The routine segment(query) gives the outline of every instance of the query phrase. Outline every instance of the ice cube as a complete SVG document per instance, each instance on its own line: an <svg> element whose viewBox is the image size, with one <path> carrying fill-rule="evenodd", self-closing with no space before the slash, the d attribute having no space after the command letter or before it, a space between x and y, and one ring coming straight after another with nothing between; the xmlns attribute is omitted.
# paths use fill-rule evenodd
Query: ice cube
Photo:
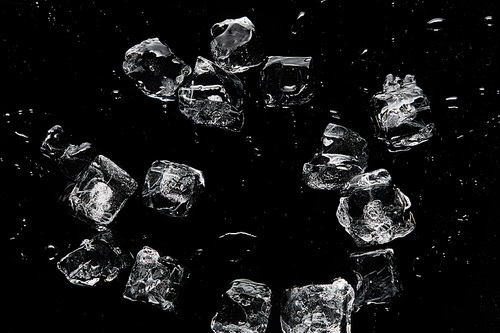
<svg viewBox="0 0 500 333"><path fill-rule="evenodd" d="M264 284L244 279L232 281L230 289L223 294L221 308L216 314L212 320L211 325L212 330L216 333L265 333L267 326L271 308L271 290Z"/></svg>
<svg viewBox="0 0 500 333"><path fill-rule="evenodd" d="M98 155L78 179L67 198L66 199L72 212L76 217L88 222L98 230L105 230L113 220L121 209L129 197L134 193L138 186L135 180L113 162L104 156Z"/></svg>
<svg viewBox="0 0 500 333"><path fill-rule="evenodd" d="M134 301L139 301L151 304L169 312L178 312L179 296L189 274L187 268L180 265L176 259L168 256L162 256L155 250L145 245L138 253L123 294L124 298Z"/></svg>
<svg viewBox="0 0 500 333"><path fill-rule="evenodd" d="M410 233L415 227L415 222L412 213L408 210L411 205L409 198L393 185L391 176L387 170L383 169L373 171L355 176L348 182L343 192L337 212L338 221L352 237L358 246L368 246L388 243L396 238L403 237Z"/></svg>
<svg viewBox="0 0 500 333"><path fill-rule="evenodd" d="M265 57L262 52L262 48L257 37L254 24L246 17L235 19L228 19L213 25L211 29L211 34L213 38L211 42L211 50L215 63L226 70L234 73L239 72L243 72L262 63Z"/></svg>
<svg viewBox="0 0 500 333"><path fill-rule="evenodd" d="M87 142L78 145L70 144L67 141L63 128L59 125L55 125L49 130L45 139L40 149L42 154L54 161L62 171L65 176L73 180L77 179L80 175L96 157L97 153L91 144Z"/></svg>
<svg viewBox="0 0 500 333"><path fill-rule="evenodd" d="M356 311L362 306L366 304L386 304L401 294L402 288L399 279L395 263L394 252L391 248L362 252L355 252L350 255L350 263L357 278L356 295L354 303L354 307Z"/></svg>
<svg viewBox="0 0 500 333"><path fill-rule="evenodd" d="M311 100L313 96L313 92L311 88L311 77L312 57L288 56L270 56L261 71L260 76L260 81L264 102L267 107L287 107L305 104Z"/></svg>
<svg viewBox="0 0 500 333"><path fill-rule="evenodd" d="M367 166L368 154L367 141L361 137L358 133L342 126L331 123L326 127L321 140L322 145L319 151L310 162L304 164L303 169L303 180L305 184L314 189L329 190L334 190L339 189L354 176L364 171Z"/></svg>
<svg viewBox="0 0 500 333"><path fill-rule="evenodd" d="M353 308L354 296L354 291L350 284L342 278L338 278L331 284L327 284L309 285L301 287L296 287L285 291L282 301L281 314L281 326L284 333L301 333L305 332L330 333L349 333L351 330L351 313Z"/></svg>
<svg viewBox="0 0 500 333"><path fill-rule="evenodd" d="M116 245L111 232L107 231L99 234L90 239L83 240L80 246L61 259L57 264L58 269L63 273L70 282L76 285L89 286L93 286L99 283L113 281L121 271L133 263L133 255L129 252L125 252Z"/></svg>
<svg viewBox="0 0 500 333"><path fill-rule="evenodd" d="M205 185L205 181L202 172L189 166L164 160L159 160L154 162L148 171L142 191L143 201L146 206L155 209L160 212L173 217L186 216L197 197L202 191Z"/></svg>
<svg viewBox="0 0 500 333"><path fill-rule="evenodd" d="M243 85L237 76L221 68L212 62L202 57L198 57L193 73L184 85L178 89L179 107L180 111L192 121L196 124L205 126L216 127L231 131L240 131L243 125L244 117L242 109L243 99Z"/></svg>
<svg viewBox="0 0 500 333"><path fill-rule="evenodd" d="M374 116L374 121L378 138L386 142L390 151L403 151L427 141L432 137L435 131L435 127L433 123L429 121L430 109L429 101L421 88L417 86L414 75L407 75L402 82L400 78L390 74L386 76L382 91L373 96L372 101L375 109Z"/></svg>
<svg viewBox="0 0 500 333"><path fill-rule="evenodd" d="M125 54L125 59L123 63L123 69L126 75L131 78L139 89L148 96L163 101L170 101L175 100L175 95L178 88L191 73L191 68L182 60L175 55L167 45L163 43L157 38L150 38L130 48Z"/></svg>

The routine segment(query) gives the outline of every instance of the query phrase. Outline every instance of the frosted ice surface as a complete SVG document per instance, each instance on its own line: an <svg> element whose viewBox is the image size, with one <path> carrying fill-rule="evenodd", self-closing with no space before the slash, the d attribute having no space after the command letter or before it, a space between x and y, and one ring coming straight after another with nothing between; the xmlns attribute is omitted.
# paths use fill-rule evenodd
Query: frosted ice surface
<svg viewBox="0 0 500 333"><path fill-rule="evenodd" d="M132 47L126 51L123 65L123 69L126 75L131 78L139 89L147 96L165 101L170 101L175 100L175 95L178 88L191 73L191 68L182 60L175 55L171 50L168 45L164 44L157 38L150 38Z"/></svg>
<svg viewBox="0 0 500 333"><path fill-rule="evenodd" d="M81 175L68 196L67 200L73 214L77 217L92 224L97 230L104 230L112 222L127 200L136 191L138 184L128 174L113 162L104 156L98 155L88 167Z"/></svg>
<svg viewBox="0 0 500 333"><path fill-rule="evenodd" d="M287 107L305 104L313 98L313 93L311 85L311 79L312 57L288 56L270 56L261 71L260 76L260 83L264 101L266 107Z"/></svg>
<svg viewBox="0 0 500 333"><path fill-rule="evenodd" d="M192 121L196 124L205 126L216 127L231 131L240 131L243 125L244 117L242 109L243 99L243 85L237 76L221 68L214 63L202 57L198 57L193 73L185 84L178 89L179 107L180 111Z"/></svg>
<svg viewBox="0 0 500 333"><path fill-rule="evenodd" d="M396 297L400 295L402 288L399 279L395 263L394 252L391 248L362 252L355 252L350 255L350 262L357 279L356 292L356 296L354 304L355 310L366 304L384 304L389 302Z"/></svg>
<svg viewBox="0 0 500 333"><path fill-rule="evenodd" d="M364 171L367 166L368 154L367 141L361 137L358 133L342 126L331 123L326 127L321 140L322 145L319 151L310 162L304 164L303 169L303 182L313 189L332 190L339 189L354 176Z"/></svg>
<svg viewBox="0 0 500 333"><path fill-rule="evenodd" d="M40 149L42 154L54 161L65 175L67 177L73 180L77 179L82 171L84 171L92 161L93 161L97 154L91 144L87 142L77 145L71 144L67 142L67 138L62 127L59 125L54 125L47 133L47 135Z"/></svg>
<svg viewBox="0 0 500 333"><path fill-rule="evenodd" d="M179 264L177 260L168 256L161 257L157 251L149 247L145 246L137 255L123 294L124 298L134 301L139 301L151 304L169 312L177 312L178 308L179 296L181 292L183 285L188 277L188 270Z"/></svg>
<svg viewBox="0 0 500 333"><path fill-rule="evenodd" d="M213 38L211 42L211 50L215 63L221 67L233 73L246 71L250 68L260 65L265 58L262 52L262 48L255 33L255 25L246 17L235 19L228 19L213 25L211 29L211 33Z"/></svg>
<svg viewBox="0 0 500 333"><path fill-rule="evenodd" d="M271 290L264 284L244 279L232 281L231 288L223 294L221 307L212 320L211 327L215 333L264 333L266 330L271 309Z"/></svg>
<svg viewBox="0 0 500 333"><path fill-rule="evenodd" d="M417 86L414 75L407 75L403 80L390 74L386 76L383 87L383 91L373 96L372 101L375 107L374 120L377 131L377 136L387 144L390 151L399 151L408 150L412 147L427 141L432 137L435 131L435 127L433 123L429 121L430 111L430 105L428 100L421 88Z"/></svg>
<svg viewBox="0 0 500 333"><path fill-rule="evenodd" d="M339 222L352 237L358 246L368 246L388 243L394 239L405 236L415 228L415 222L409 209L411 205L409 198L393 185L391 176L387 170L383 169L373 171L355 176L347 183L337 211L337 217Z"/></svg>
<svg viewBox="0 0 500 333"><path fill-rule="evenodd" d="M133 263L133 255L129 252L124 252L116 245L110 232L106 231L95 236L91 239L85 239L78 248L74 250L61 259L57 264L58 269L62 272L71 283L84 286L93 286L99 283L113 281L121 271Z"/></svg>
<svg viewBox="0 0 500 333"><path fill-rule="evenodd" d="M202 172L189 166L164 160L159 160L154 162L148 171L142 191L143 201L145 205L167 215L175 217L182 216L186 216L195 201L197 196L201 193L205 185L205 181Z"/></svg>
<svg viewBox="0 0 500 333"><path fill-rule="evenodd" d="M281 314L281 326L284 333L303 333L307 332L324 333L351 333L351 313L353 308L354 296L354 290L344 279L338 278L331 284L308 285L301 287L296 287L285 291L282 301Z"/></svg>

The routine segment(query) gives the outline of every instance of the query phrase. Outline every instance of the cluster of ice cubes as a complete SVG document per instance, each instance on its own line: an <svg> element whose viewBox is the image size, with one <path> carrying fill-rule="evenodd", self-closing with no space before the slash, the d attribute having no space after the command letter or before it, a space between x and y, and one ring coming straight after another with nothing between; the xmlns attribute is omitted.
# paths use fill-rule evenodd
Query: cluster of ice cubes
<svg viewBox="0 0 500 333"><path fill-rule="evenodd" d="M244 88L241 79L234 73L241 73L256 67L260 67L260 84L262 92L262 98L266 107L290 107L308 103L313 97L311 73L312 57L282 56L265 56L254 25L247 16L235 19L228 19L213 25L210 30L212 37L210 45L213 61L199 56L193 69L171 51L168 45L155 38L145 40L126 51L123 66L125 74L130 77L139 89L148 96L166 102L177 99L180 112L196 125L215 127L234 132L240 132L244 123L244 108L243 104Z"/></svg>
<svg viewBox="0 0 500 333"><path fill-rule="evenodd" d="M90 239L83 240L80 246L59 260L57 267L72 284L83 286L93 286L114 280L120 272L132 264L133 255L118 245L110 225L127 200L133 195L139 184L113 162L104 156L96 154L90 143L83 143L79 145L69 144L61 126L57 125L49 130L41 148L41 152L56 163L69 180L68 190L63 200L67 203L72 215L90 223L92 227L101 232ZM180 292L188 276L187 269L179 264L176 259L166 256L161 258L156 250L146 246L138 253L130 274L124 293L124 298L152 303L167 311L176 312ZM172 217L185 217L204 187L205 182L202 172L189 166L165 160L158 160L153 163L146 175L142 193L143 202L146 206Z"/></svg>

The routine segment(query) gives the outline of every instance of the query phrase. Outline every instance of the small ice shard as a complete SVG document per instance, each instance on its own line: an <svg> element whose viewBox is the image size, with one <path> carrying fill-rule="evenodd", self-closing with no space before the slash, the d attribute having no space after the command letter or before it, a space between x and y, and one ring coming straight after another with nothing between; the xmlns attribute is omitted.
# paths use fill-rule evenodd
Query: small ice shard
<svg viewBox="0 0 500 333"><path fill-rule="evenodd" d="M99 283L113 281L121 271L133 263L133 255L129 252L124 252L115 244L111 232L107 231L99 234L90 239L83 240L80 246L61 259L57 264L58 269L63 273L70 282L76 285L89 286L93 286Z"/></svg>
<svg viewBox="0 0 500 333"><path fill-rule="evenodd" d="M284 56L270 56L261 71L260 76L260 82L264 100L266 107L288 107L300 105L307 103L312 99L313 95L311 87L311 77L312 57Z"/></svg>
<svg viewBox="0 0 500 333"><path fill-rule="evenodd" d="M257 37L254 24L246 17L235 19L228 19L213 25L211 29L211 34L213 38L211 42L211 50L215 63L224 69L233 73L243 72L262 63L265 57L262 52L262 48Z"/></svg>
<svg viewBox="0 0 500 333"><path fill-rule="evenodd" d="M327 333L351 333L351 313L353 308L354 296L354 291L350 284L340 277L331 284L309 285L301 287L296 287L285 291L282 301L281 314L281 326L284 333L302 333L306 332Z"/></svg>
<svg viewBox="0 0 500 333"><path fill-rule="evenodd" d="M244 121L244 117L242 109L243 99L243 85L237 76L221 68L212 62L202 57L198 57L193 73L187 81L178 89L179 107L180 111L187 117L196 124L205 126L216 127L231 131L237 132L241 130Z"/></svg>
<svg viewBox="0 0 500 333"><path fill-rule="evenodd" d="M87 168L89 164L93 161L97 154L91 144L87 142L78 145L70 144L67 141L63 128L59 125L55 125L49 130L45 139L40 149L43 155L54 161L59 167L66 177L73 180L77 179L81 173Z"/></svg>
<svg viewBox="0 0 500 333"><path fill-rule="evenodd" d="M90 222L97 230L105 230L114 219L130 196L134 193L138 186L135 180L131 178L128 174L113 162L104 156L98 155L85 171L80 176L66 199L73 214L78 218L84 221Z"/></svg>
<svg viewBox="0 0 500 333"><path fill-rule="evenodd" d="M125 59L123 63L123 69L126 75L131 78L139 89L147 96L158 99L162 101L170 101L175 100L175 95L178 88L191 73L191 68L182 60L172 53L168 45L164 44L157 38L150 38L130 48L125 54Z"/></svg>
<svg viewBox="0 0 500 333"><path fill-rule="evenodd" d="M331 123L326 127L321 140L322 145L319 151L310 162L304 164L303 169L303 180L305 184L314 189L329 190L341 189L351 178L365 170L367 166L368 154L367 141L356 132L342 126Z"/></svg>
<svg viewBox="0 0 500 333"><path fill-rule="evenodd" d="M264 333L267 327L271 308L271 289L264 284L244 279L232 281L230 289L223 294L221 308L212 319L211 328L215 333Z"/></svg>
<svg viewBox="0 0 500 333"><path fill-rule="evenodd" d="M187 268L180 265L176 259L168 256L161 257L157 251L147 246L145 246L137 255L123 294L124 298L134 301L140 301L146 303L150 303L164 310L174 313L178 311L179 296L182 288L189 274Z"/></svg>
<svg viewBox="0 0 500 333"><path fill-rule="evenodd" d="M393 185L391 177L387 170L383 169L373 171L355 176L347 183L340 201L336 214L339 222L352 237L358 246L362 247L387 243L396 238L403 237L410 233L415 227L415 222L412 213L408 210L411 205L409 198Z"/></svg>
<svg viewBox="0 0 500 333"><path fill-rule="evenodd" d="M366 304L384 304L388 303L393 299L400 295L402 290L395 264L394 251L390 248L364 252L355 252L350 255L350 263L357 278L356 295L354 303L354 307L356 311L362 306Z"/></svg>
<svg viewBox="0 0 500 333"><path fill-rule="evenodd" d="M430 107L428 99L420 87L416 86L416 81L413 75L407 75L402 82L400 78L389 74L386 77L383 87L383 91L373 96L372 101L375 111L373 116L378 138L386 142L390 151L394 152L408 150L412 147L427 141L432 137L435 131L435 127L433 123L428 120L430 113Z"/></svg>
<svg viewBox="0 0 500 333"><path fill-rule="evenodd" d="M205 185L205 181L202 172L189 166L164 160L159 160L154 162L148 171L146 177L142 192L143 201L145 205L167 215L174 217L185 217L195 201L197 196L201 193Z"/></svg>

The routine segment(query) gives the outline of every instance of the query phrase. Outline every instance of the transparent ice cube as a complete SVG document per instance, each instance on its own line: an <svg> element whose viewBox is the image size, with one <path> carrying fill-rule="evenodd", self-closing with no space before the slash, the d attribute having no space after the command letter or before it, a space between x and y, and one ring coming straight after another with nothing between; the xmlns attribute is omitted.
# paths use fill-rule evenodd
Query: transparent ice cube
<svg viewBox="0 0 500 333"><path fill-rule="evenodd" d="M337 211L337 217L339 222L352 237L358 246L368 246L388 243L396 238L403 237L410 233L415 227L415 222L412 213L408 210L411 205L409 198L393 185L391 176L387 170L383 169L373 171L355 176L347 183Z"/></svg>
<svg viewBox="0 0 500 333"><path fill-rule="evenodd" d="M150 97L158 99L162 101L170 101L175 100L175 95L178 88L191 73L191 68L182 60L175 55L167 45L163 43L157 38L150 38L132 47L126 51L123 65L123 69L126 75L133 80L137 87L145 94Z"/></svg>
<svg viewBox="0 0 500 333"><path fill-rule="evenodd" d="M304 164L303 169L303 180L305 184L314 189L329 190L339 189L354 176L364 171L367 166L368 154L367 141L361 137L358 133L342 126L331 123L326 127L321 140L322 145L319 151L310 162Z"/></svg>
<svg viewBox="0 0 500 333"><path fill-rule="evenodd" d="M168 256L162 256L155 250L146 245L137 255L123 294L124 298L134 301L139 301L159 307L163 310L174 313L178 311L179 296L189 274L187 268L180 265L176 259Z"/></svg>
<svg viewBox="0 0 500 333"><path fill-rule="evenodd" d="M260 65L264 61L264 56L262 52L262 48L255 33L255 25L246 17L235 19L228 19L213 25L211 29L211 34L213 38L211 42L211 50L215 63L226 70L233 73L246 71L250 68Z"/></svg>
<svg viewBox="0 0 500 333"><path fill-rule="evenodd" d="M284 333L301 333L305 332L328 333L351 333L351 313L353 308L354 296L354 290L344 279L338 278L331 284L327 284L309 285L301 287L296 287L285 291L282 301L281 314L281 326Z"/></svg>
<svg viewBox="0 0 500 333"><path fill-rule="evenodd" d="M77 145L68 143L63 128L59 125L55 125L49 130L45 139L40 149L42 154L54 161L65 175L67 177L73 180L77 179L80 175L96 157L97 153L91 144L87 142Z"/></svg>
<svg viewBox="0 0 500 333"><path fill-rule="evenodd" d="M138 186L135 180L113 162L104 156L98 155L85 171L80 176L66 199L73 214L78 218L91 223L97 230L105 230L108 225L112 222L130 196L134 193Z"/></svg>
<svg viewBox="0 0 500 333"><path fill-rule="evenodd" d="M133 255L129 252L125 252L116 245L111 232L107 231L99 234L90 239L83 240L80 246L61 259L57 264L58 269L63 273L70 282L76 285L89 286L93 286L99 283L113 281L121 271L133 263Z"/></svg>
<svg viewBox="0 0 500 333"><path fill-rule="evenodd" d="M266 330L271 309L271 290L264 284L244 279L232 281L230 289L223 294L221 307L212 320L211 325L212 330L216 333L264 333Z"/></svg>
<svg viewBox="0 0 500 333"><path fill-rule="evenodd" d="M406 75L402 82L400 78L390 74L386 76L382 91L373 96L372 101L375 109L374 118L378 138L386 142L390 151L403 151L427 141L432 137L435 131L435 125L429 120L430 112L430 105L428 100L421 88L417 86L414 75Z"/></svg>
<svg viewBox="0 0 500 333"><path fill-rule="evenodd" d="M354 306L356 311L362 306L366 304L384 304L388 303L401 294L402 289L395 263L394 252L391 248L371 251L363 252L355 252L350 255L350 263L357 278L356 293L356 297L354 302Z"/></svg>
<svg viewBox="0 0 500 333"><path fill-rule="evenodd" d="M313 92L311 88L311 79L312 57L288 56L270 56L261 71L260 76L260 83L264 101L266 107L288 107L305 104L311 100L313 96Z"/></svg>
<svg viewBox="0 0 500 333"><path fill-rule="evenodd" d="M148 171L142 191L143 201L146 206L155 209L160 212L173 217L186 216L197 197L202 191L205 185L205 181L202 172L189 166L164 160L159 160L154 162Z"/></svg>
<svg viewBox="0 0 500 333"><path fill-rule="evenodd" d="M244 117L242 109L243 99L243 85L237 76L221 68L212 62L202 57L198 57L193 73L184 85L178 89L179 107L180 111L192 121L196 124L205 126L216 127L231 131L240 131L243 125Z"/></svg>

